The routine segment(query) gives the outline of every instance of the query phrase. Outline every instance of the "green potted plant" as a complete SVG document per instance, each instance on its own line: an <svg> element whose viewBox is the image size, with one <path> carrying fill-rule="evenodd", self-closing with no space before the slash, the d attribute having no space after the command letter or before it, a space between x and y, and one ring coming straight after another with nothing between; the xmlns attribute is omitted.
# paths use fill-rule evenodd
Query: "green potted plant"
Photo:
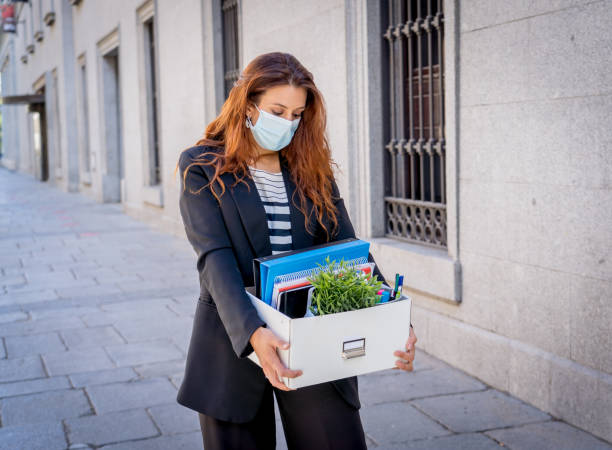
<svg viewBox="0 0 612 450"><path fill-rule="evenodd" d="M383 284L375 275L366 273L361 270L347 264L343 258L338 264L328 256L325 260L325 266L316 263L321 269L307 279L312 285L309 294L309 310L307 316L313 315L315 316L349 311L374 306L380 299L378 292Z"/></svg>

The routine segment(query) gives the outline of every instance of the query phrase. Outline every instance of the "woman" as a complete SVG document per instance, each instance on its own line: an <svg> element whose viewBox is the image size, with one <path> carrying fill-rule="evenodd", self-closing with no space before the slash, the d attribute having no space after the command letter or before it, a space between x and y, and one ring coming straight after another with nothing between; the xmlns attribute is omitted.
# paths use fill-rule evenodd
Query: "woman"
<svg viewBox="0 0 612 450"><path fill-rule="evenodd" d="M245 292L245 287L254 285L252 263L254 258L356 236L333 176L331 154L325 134L326 118L323 100L309 72L290 54L274 52L258 56L244 70L232 89L218 117L207 126L204 138L181 153L177 167L180 171L182 184L179 205L187 236L197 254L200 290L184 377L177 396L178 403L199 412L205 449L275 449L276 439L273 391L277 400L289 449L367 448L359 413L360 405L357 388L357 376L290 390L278 377L299 377L303 371L286 369L275 351L289 346L274 334L259 317ZM411 327L405 351L397 350L397 367L411 372L416 338ZM254 350L261 363L261 368L246 357ZM373 274L384 280L377 266Z"/></svg>

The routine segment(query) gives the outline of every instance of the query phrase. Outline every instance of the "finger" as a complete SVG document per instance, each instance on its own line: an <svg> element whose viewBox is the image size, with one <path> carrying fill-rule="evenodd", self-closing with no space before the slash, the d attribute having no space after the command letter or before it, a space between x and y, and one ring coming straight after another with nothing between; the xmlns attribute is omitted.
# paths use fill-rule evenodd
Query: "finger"
<svg viewBox="0 0 612 450"><path fill-rule="evenodd" d="M303 374L302 370L291 370L287 368L282 367L278 369L278 374L279 372L281 376L291 378L295 378L302 375Z"/></svg>
<svg viewBox="0 0 612 450"><path fill-rule="evenodd" d="M285 350L289 348L289 343L281 339L277 338L274 342L275 347L276 347L282 350Z"/></svg>
<svg viewBox="0 0 612 450"><path fill-rule="evenodd" d="M292 370L286 367L284 364L275 353L273 356L273 362L272 366L274 371L282 376L293 378L302 375L302 370Z"/></svg>
<svg viewBox="0 0 612 450"><path fill-rule="evenodd" d="M395 365L396 363L396 366L403 370L409 371L413 371L412 362L409 362L401 360L396 360Z"/></svg>
<svg viewBox="0 0 612 450"><path fill-rule="evenodd" d="M274 386L281 390L288 391L292 389L288 388L281 378L275 372L275 377L274 375L275 381Z"/></svg>
<svg viewBox="0 0 612 450"><path fill-rule="evenodd" d="M284 383L277 381L276 381L272 383L275 388L285 391L289 391L290 390Z"/></svg>
<svg viewBox="0 0 612 450"><path fill-rule="evenodd" d="M289 389L285 384L279 381L275 381L272 385L278 389L285 391L288 391Z"/></svg>
<svg viewBox="0 0 612 450"><path fill-rule="evenodd" d="M275 371L276 370L270 369L265 372L266 377L270 383L271 384L275 387L282 390L288 390L288 389L281 380L279 380L278 376Z"/></svg>
<svg viewBox="0 0 612 450"><path fill-rule="evenodd" d="M292 378L302 375L302 370L296 369L297 370L292 370L286 367L280 359L277 359L277 363L274 365L273 369L274 371L282 376Z"/></svg>
<svg viewBox="0 0 612 450"><path fill-rule="evenodd" d="M398 350L394 352L394 356L396 356L400 358L405 360L409 360L411 357L411 352L406 352L399 350Z"/></svg>

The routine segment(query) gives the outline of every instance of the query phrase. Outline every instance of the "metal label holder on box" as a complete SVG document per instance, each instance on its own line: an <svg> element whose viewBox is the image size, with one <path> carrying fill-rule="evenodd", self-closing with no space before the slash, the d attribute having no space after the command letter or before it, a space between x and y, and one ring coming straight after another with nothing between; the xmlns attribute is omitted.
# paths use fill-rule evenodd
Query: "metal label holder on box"
<svg viewBox="0 0 612 450"><path fill-rule="evenodd" d="M279 357L285 366L293 370L301 369L303 374L295 378L282 377L283 382L290 388L297 388L395 367L396 358L394 351L404 349L408 338L412 301L409 296L403 295L397 299L365 308L346 312L318 316L291 318L278 311L246 290L248 295L260 316L271 330L282 339L290 343L290 348L286 350L278 350ZM261 367L256 354L253 352L247 357Z"/></svg>

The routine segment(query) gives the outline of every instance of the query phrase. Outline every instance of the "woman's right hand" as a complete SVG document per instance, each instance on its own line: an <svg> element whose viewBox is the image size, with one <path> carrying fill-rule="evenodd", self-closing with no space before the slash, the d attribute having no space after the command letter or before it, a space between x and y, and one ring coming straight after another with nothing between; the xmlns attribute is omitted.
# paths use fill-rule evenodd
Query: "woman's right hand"
<svg viewBox="0 0 612 450"><path fill-rule="evenodd" d="M295 390L287 387L279 377L285 377L294 378L303 374L302 370L291 370L285 367L281 361L276 351L277 348L285 350L289 348L289 344L281 339L272 331L265 327L258 327L251 336L250 342L258 358L266 377L274 387L286 391Z"/></svg>

